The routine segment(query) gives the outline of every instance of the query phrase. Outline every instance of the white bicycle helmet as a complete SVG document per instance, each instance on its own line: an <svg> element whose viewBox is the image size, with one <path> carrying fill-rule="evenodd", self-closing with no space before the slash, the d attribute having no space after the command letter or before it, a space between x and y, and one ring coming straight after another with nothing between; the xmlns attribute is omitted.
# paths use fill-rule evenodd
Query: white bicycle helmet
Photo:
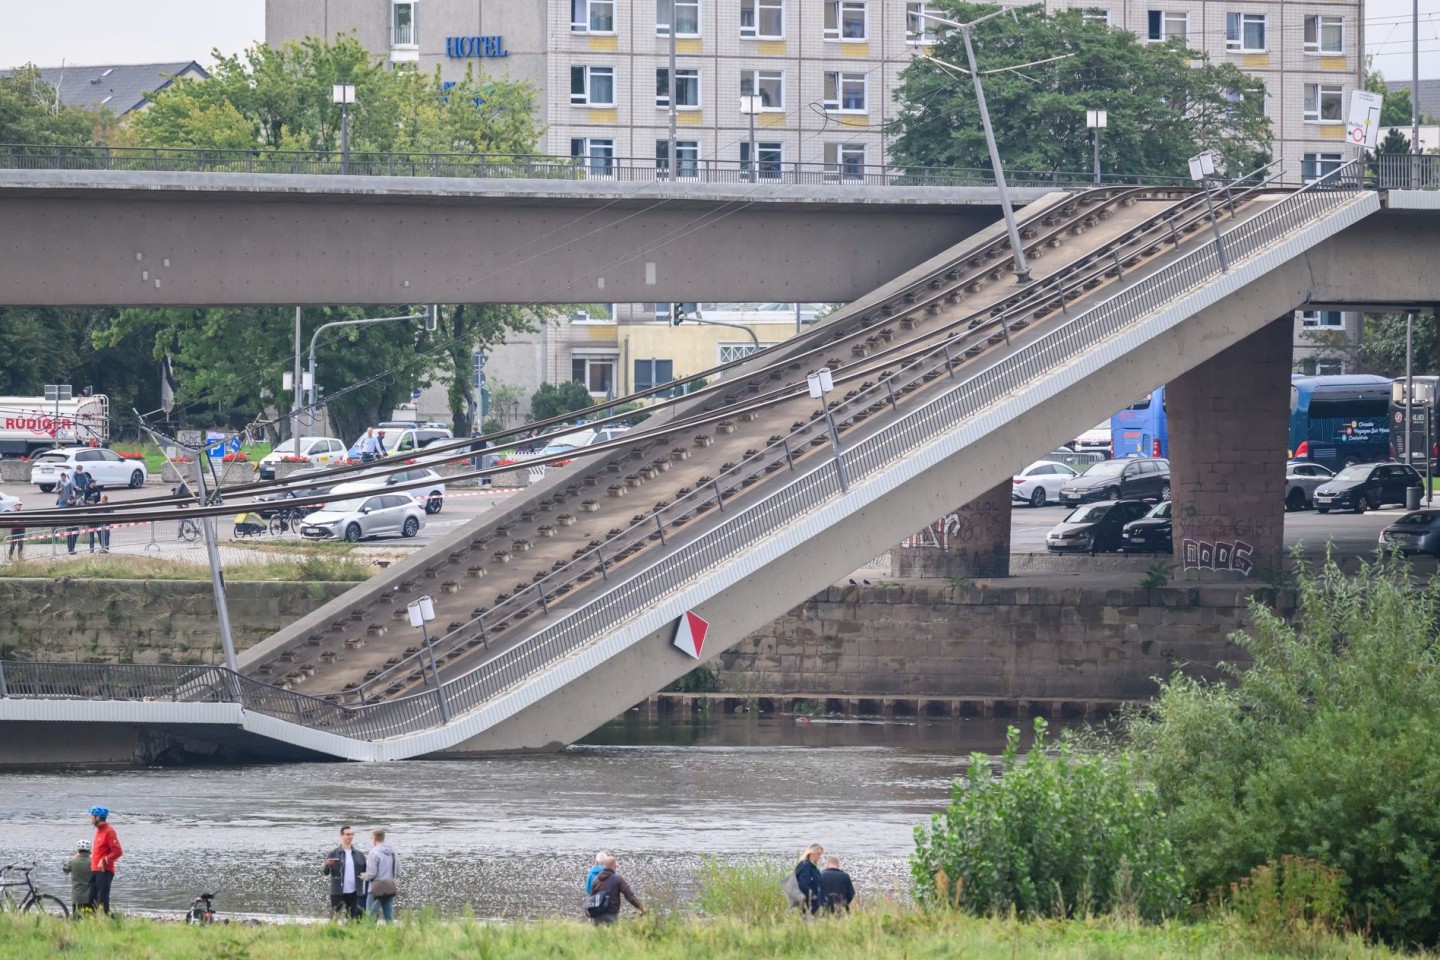
<svg viewBox="0 0 1440 960"><path fill-rule="evenodd" d="M82 852L90 852L92 848L90 840L80 840L77 845L77 851Z"/></svg>

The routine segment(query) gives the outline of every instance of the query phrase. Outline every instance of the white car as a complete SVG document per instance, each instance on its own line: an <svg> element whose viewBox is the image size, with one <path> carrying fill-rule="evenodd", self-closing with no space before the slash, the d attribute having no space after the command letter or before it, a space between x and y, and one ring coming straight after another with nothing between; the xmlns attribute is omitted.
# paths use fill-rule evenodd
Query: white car
<svg viewBox="0 0 1440 960"><path fill-rule="evenodd" d="M1107 420L1084 432L1070 442L1069 446L1075 451L1096 451L1103 452L1109 457L1112 444L1111 421Z"/></svg>
<svg viewBox="0 0 1440 960"><path fill-rule="evenodd" d="M322 509L306 516L299 527L302 538L322 540L326 539L353 542L372 537L385 536L415 537L424 525L424 511L406 493L379 493L372 495L327 502Z"/></svg>
<svg viewBox="0 0 1440 960"><path fill-rule="evenodd" d="M264 480L271 480L275 478L275 465L287 457L300 457L310 462L319 463L342 463L347 457L347 448L340 439L329 437L302 437L284 441L273 448L271 452L259 462L259 477Z"/></svg>
<svg viewBox="0 0 1440 960"><path fill-rule="evenodd" d="M1012 502L1027 503L1035 507L1042 507L1048 502L1058 502L1061 488L1077 476L1076 471L1061 462L1041 460L1029 465L1013 477Z"/></svg>
<svg viewBox="0 0 1440 960"><path fill-rule="evenodd" d="M439 514L443 508L446 487L436 471L427 467L414 467L384 476L354 480L338 484L329 492L333 497L339 497L380 490L402 484L429 481L428 485L401 491L417 501L423 501L423 510L429 514Z"/></svg>
<svg viewBox="0 0 1440 960"><path fill-rule="evenodd" d="M76 466L83 466L95 484L104 487L122 487L139 488L148 480L148 471L143 461L122 459L115 451L104 448L73 447L54 450L37 455L32 462L31 481L44 493L50 493L57 487L62 472L73 479Z"/></svg>
<svg viewBox="0 0 1440 960"><path fill-rule="evenodd" d="M16 511L21 508L21 502L20 498L0 492L0 513L7 513Z"/></svg>
<svg viewBox="0 0 1440 960"><path fill-rule="evenodd" d="M565 454L577 449L591 445L599 441L598 434L593 428L561 435L557 435L546 438L547 442L537 455L547 457Z"/></svg>

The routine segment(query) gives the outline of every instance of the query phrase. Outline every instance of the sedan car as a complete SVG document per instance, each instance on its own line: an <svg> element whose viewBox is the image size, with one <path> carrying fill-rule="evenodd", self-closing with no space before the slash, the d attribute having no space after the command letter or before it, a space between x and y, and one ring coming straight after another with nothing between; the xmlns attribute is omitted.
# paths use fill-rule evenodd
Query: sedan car
<svg viewBox="0 0 1440 960"><path fill-rule="evenodd" d="M1408 487L1422 484L1422 477L1413 467L1396 462L1347 465L1327 481L1318 486L1313 493L1313 500L1316 510L1323 515L1333 509L1350 509L1359 514L1368 508L1375 509L1387 503L1404 504Z"/></svg>
<svg viewBox="0 0 1440 960"><path fill-rule="evenodd" d="M83 466L96 485L137 488L143 486L149 476L144 461L123 459L112 450L103 448L74 447L54 450L36 455L31 473L31 481L44 493L51 493L58 483L60 474L64 473L73 478L76 466Z"/></svg>
<svg viewBox="0 0 1440 960"><path fill-rule="evenodd" d="M347 456L346 447L340 439L328 437L300 437L284 441L274 447L270 453L259 462L258 469L260 480L275 480L275 465L287 457L298 458L315 463L343 462Z"/></svg>
<svg viewBox="0 0 1440 960"><path fill-rule="evenodd" d="M443 508L446 486L436 471L426 467L415 467L384 476L360 479L337 484L330 492L337 496L350 495L371 491L380 490L402 484L429 482L423 487L416 487L403 491L416 500L423 500L425 512L432 515L440 513Z"/></svg>
<svg viewBox="0 0 1440 960"><path fill-rule="evenodd" d="M1061 488L1077 476L1075 471L1063 463L1042 460L1029 465L1013 477L1012 502L1027 503L1034 507L1044 507L1046 503L1058 500Z"/></svg>
<svg viewBox="0 0 1440 960"><path fill-rule="evenodd" d="M1081 507L1073 511L1046 535L1046 549L1056 552L1083 552L1096 553L1112 551L1120 548L1125 524L1143 517L1150 512L1150 506L1141 500L1118 500L1098 503Z"/></svg>
<svg viewBox="0 0 1440 960"><path fill-rule="evenodd" d="M1313 505L1313 493L1320 485L1334 477L1333 472L1321 464L1303 460L1292 460L1287 463L1285 505L1287 510L1301 510Z"/></svg>
<svg viewBox="0 0 1440 960"><path fill-rule="evenodd" d="M1082 474L1063 486L1060 492L1060 503L1070 505L1093 501L1109 501L1122 499L1152 499L1156 501L1169 500L1171 495L1170 470L1168 460L1160 458L1126 458L1105 460L1092 465Z"/></svg>
<svg viewBox="0 0 1440 960"><path fill-rule="evenodd" d="M1171 510L1172 501L1161 501L1146 516L1128 523L1123 528L1121 538L1121 551L1126 552L1169 552L1173 550Z"/></svg>
<svg viewBox="0 0 1440 960"><path fill-rule="evenodd" d="M1380 546L1387 549L1398 549L1405 554L1423 553L1440 558L1440 509L1427 509L1407 513L1381 530L1378 539Z"/></svg>
<svg viewBox="0 0 1440 960"><path fill-rule="evenodd" d="M424 525L424 512L407 494L395 493L352 498L326 503L324 507L306 517L301 524L300 533L305 539L359 541L370 537L389 536L415 537Z"/></svg>

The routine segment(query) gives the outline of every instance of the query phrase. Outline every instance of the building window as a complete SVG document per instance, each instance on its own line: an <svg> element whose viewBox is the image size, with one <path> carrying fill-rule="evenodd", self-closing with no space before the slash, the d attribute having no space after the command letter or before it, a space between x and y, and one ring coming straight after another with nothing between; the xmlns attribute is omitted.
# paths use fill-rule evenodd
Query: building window
<svg viewBox="0 0 1440 960"><path fill-rule="evenodd" d="M740 0L740 36L746 38L769 39L784 39L784 0Z"/></svg>
<svg viewBox="0 0 1440 960"><path fill-rule="evenodd" d="M1172 11L1150 10L1148 14L1148 40L1157 42L1175 38L1188 39L1188 12Z"/></svg>
<svg viewBox="0 0 1440 960"><path fill-rule="evenodd" d="M595 396L611 396L615 385L615 360L611 358L573 357L571 379L584 384L589 392Z"/></svg>
<svg viewBox="0 0 1440 960"><path fill-rule="evenodd" d="M825 110L845 112L866 112L866 75L862 73L827 71L825 75L824 98L823 105Z"/></svg>
<svg viewBox="0 0 1440 960"><path fill-rule="evenodd" d="M775 344L771 343L761 343L757 345L752 342L722 342L717 345L717 364L723 364L742 359L761 350L767 349Z"/></svg>
<svg viewBox="0 0 1440 960"><path fill-rule="evenodd" d="M741 70L740 96L759 96L762 111L784 111L784 71L748 70Z"/></svg>
<svg viewBox="0 0 1440 960"><path fill-rule="evenodd" d="M1106 8L1091 7L1085 8L1081 11L1082 20L1088 23L1108 27L1110 24L1110 10Z"/></svg>
<svg viewBox="0 0 1440 960"><path fill-rule="evenodd" d="M411 0L392 0L392 47L418 47L417 11L418 3Z"/></svg>
<svg viewBox="0 0 1440 960"><path fill-rule="evenodd" d="M673 361L668 359L652 359L634 361L634 388L636 392L641 392L674 380L673 369Z"/></svg>
<svg viewBox="0 0 1440 960"><path fill-rule="evenodd" d="M1344 327L1342 311L1301 311L1302 326L1306 328L1322 328L1339 329Z"/></svg>
<svg viewBox="0 0 1440 960"><path fill-rule="evenodd" d="M779 179L782 173L783 157L783 144L779 142L758 142L756 146L756 172L761 179ZM740 151L740 163L742 170L749 171L751 167L750 162L750 145L746 140L739 143Z"/></svg>
<svg viewBox="0 0 1440 960"><path fill-rule="evenodd" d="M906 42L913 44L934 44L944 37L944 25L926 16L926 14L936 14L940 16L946 16L944 12L937 9L934 3L923 0L910 0L906 4Z"/></svg>
<svg viewBox="0 0 1440 960"><path fill-rule="evenodd" d="M865 40L867 35L867 0L826 0L824 11L824 38L832 40Z"/></svg>
<svg viewBox="0 0 1440 960"><path fill-rule="evenodd" d="M570 314L570 323L575 324L614 324L616 315L615 304L611 303L581 305Z"/></svg>
<svg viewBox="0 0 1440 960"><path fill-rule="evenodd" d="M614 67L576 66L571 68L571 100L572 104L596 107L611 107L615 105L614 90Z"/></svg>
<svg viewBox="0 0 1440 960"><path fill-rule="evenodd" d="M592 175L613 175L615 170L614 161L614 139L571 138L571 156L583 161L582 165Z"/></svg>
<svg viewBox="0 0 1440 960"><path fill-rule="evenodd" d="M700 105L700 82L698 69L677 68L676 73L676 109L698 109ZM656 72L656 107L669 107L669 72L667 68L659 68Z"/></svg>
<svg viewBox="0 0 1440 960"><path fill-rule="evenodd" d="M1338 123L1342 121L1343 84L1304 84L1304 96L1303 119L1306 122L1327 123Z"/></svg>
<svg viewBox="0 0 1440 960"><path fill-rule="evenodd" d="M1343 362L1330 360L1331 361L1317 361L1314 367L1316 376L1335 376L1342 375L1346 372L1345 367Z"/></svg>
<svg viewBox="0 0 1440 960"><path fill-rule="evenodd" d="M615 32L614 19L615 0L571 0L572 10L571 31L577 33L596 33L609 34Z"/></svg>
<svg viewBox="0 0 1440 960"><path fill-rule="evenodd" d="M1226 13L1226 47L1228 51L1246 53L1266 53L1266 33L1267 15L1254 13Z"/></svg>
<svg viewBox="0 0 1440 960"><path fill-rule="evenodd" d="M698 141L690 140L676 140L676 152L678 167L676 176L694 178L698 176L699 164L699 148ZM669 144L667 139L656 140L656 171L665 172L669 170ZM666 315L668 319L669 304L661 304L667 311Z"/></svg>
<svg viewBox="0 0 1440 960"><path fill-rule="evenodd" d="M1342 163L1342 154L1336 153L1306 153L1302 155L1302 178L1306 183L1313 182L1338 170Z"/></svg>
<svg viewBox="0 0 1440 960"><path fill-rule="evenodd" d="M1344 53L1343 30L1343 16L1305 15L1304 20L1304 49L1306 53L1330 55L1340 55Z"/></svg>
<svg viewBox="0 0 1440 960"><path fill-rule="evenodd" d="M660 36L669 36L672 17L676 26L676 37L696 37L700 35L699 20L699 12L700 0L657 0L656 34Z"/></svg>
<svg viewBox="0 0 1440 960"><path fill-rule="evenodd" d="M845 143L825 143L824 148L825 180L829 181L840 180L862 181L865 175L866 155L866 148L865 144Z"/></svg>

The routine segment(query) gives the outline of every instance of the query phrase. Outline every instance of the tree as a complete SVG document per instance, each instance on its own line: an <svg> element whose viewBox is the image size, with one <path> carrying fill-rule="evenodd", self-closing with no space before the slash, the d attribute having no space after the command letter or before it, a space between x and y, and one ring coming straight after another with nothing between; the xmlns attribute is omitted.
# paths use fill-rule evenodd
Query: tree
<svg viewBox="0 0 1440 960"><path fill-rule="evenodd" d="M1253 170L1268 159L1271 130L1264 112L1265 85L1229 64L1215 64L1177 39L1164 43L1141 44L1133 34L1088 21L1078 9L1047 14L1038 6L1021 8L1017 18L999 17L975 29L974 46L1000 153L1008 169L1046 172L1088 170L1092 165L1092 134L1086 127L1086 110L1107 109L1109 122L1101 140L1102 169L1113 174L1186 177L1189 157L1208 149L1220 155L1232 175ZM900 105L895 154L900 163L922 166L989 168L989 158L970 79L919 57L903 71L896 98ZM958 30L933 46L934 58L954 65L967 62ZM992 11L995 7L943 0L947 17L964 23ZM1062 60L1015 71L987 72L1061 56Z"/></svg>
<svg viewBox="0 0 1440 960"><path fill-rule="evenodd" d="M506 335L513 331L528 331L544 320L545 310L533 307L493 304L462 304L442 313L438 325L442 351L449 363L437 371L437 377L446 384L454 431L457 436L468 435L473 429L479 406L473 382L473 352L489 348L503 342Z"/></svg>
<svg viewBox="0 0 1440 960"><path fill-rule="evenodd" d="M568 381L557 385L543 383L531 397L530 416L532 421L546 420L591 406L595 403L584 384L577 381Z"/></svg>
<svg viewBox="0 0 1440 960"><path fill-rule="evenodd" d="M1317 348L1313 358L1317 362L1340 362L1348 370L1358 373L1369 373L1391 378L1404 376L1406 368L1406 314L1368 314L1364 316L1360 338L1356 341L1343 331L1325 330L1306 330L1301 337ZM1437 339L1435 319L1432 311L1416 312L1412 331L1413 367L1416 375L1433 375L1440 371L1440 360L1437 356Z"/></svg>
<svg viewBox="0 0 1440 960"><path fill-rule="evenodd" d="M102 122L102 117L97 113L61 104L54 88L44 82L38 69L31 64L15 70L9 76L0 76L0 143L49 145L60 144L78 145L90 142L94 127Z"/></svg>
<svg viewBox="0 0 1440 960"><path fill-rule="evenodd" d="M1382 127L1406 126L1410 124L1412 119L1411 90L1403 88L1390 88L1379 71L1372 68L1373 56L1367 55L1363 79L1363 90L1380 94L1384 97L1380 122ZM1399 152L1383 150L1380 152Z"/></svg>

